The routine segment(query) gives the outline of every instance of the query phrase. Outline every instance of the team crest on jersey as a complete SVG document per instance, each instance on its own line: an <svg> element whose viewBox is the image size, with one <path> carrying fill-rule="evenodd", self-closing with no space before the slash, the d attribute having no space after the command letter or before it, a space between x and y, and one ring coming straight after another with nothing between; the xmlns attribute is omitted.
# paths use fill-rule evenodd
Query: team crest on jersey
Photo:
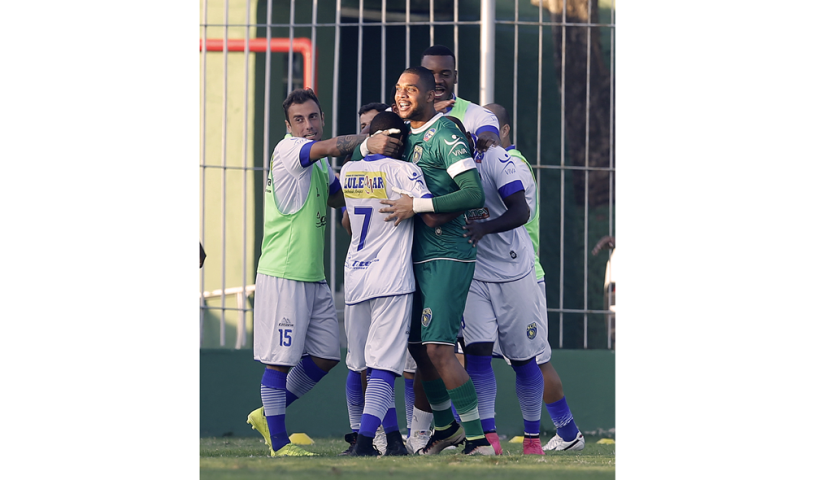
<svg viewBox="0 0 813 480"><path fill-rule="evenodd" d="M425 134L423 138L424 141L428 141L429 140L433 137L436 132L436 129L434 128L430 128Z"/></svg>
<svg viewBox="0 0 813 480"><path fill-rule="evenodd" d="M416 145L413 150L412 157L412 162L417 164L420 160L422 156L423 150L421 145Z"/></svg>
<svg viewBox="0 0 813 480"><path fill-rule="evenodd" d="M529 339L532 340L535 338L538 332L537 323L535 322L528 325L526 330L526 334Z"/></svg>
<svg viewBox="0 0 813 480"><path fill-rule="evenodd" d="M432 319L432 312L431 308L425 308L422 313L421 319L421 323L424 327L428 327Z"/></svg>
<svg viewBox="0 0 813 480"><path fill-rule="evenodd" d="M386 176L385 172L348 172L345 177L343 188L345 198L364 199L375 198L384 199L388 198L386 191Z"/></svg>

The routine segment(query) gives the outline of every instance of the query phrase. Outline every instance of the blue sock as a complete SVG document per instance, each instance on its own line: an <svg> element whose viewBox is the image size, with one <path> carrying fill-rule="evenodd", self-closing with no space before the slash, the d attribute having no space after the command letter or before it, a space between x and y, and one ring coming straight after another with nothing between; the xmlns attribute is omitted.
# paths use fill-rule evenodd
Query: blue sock
<svg viewBox="0 0 813 480"><path fill-rule="evenodd" d="M478 411L482 427L484 432L496 431L495 422L495 405L497 389L496 380L491 364L492 356L472 355L466 354L467 371L472 381L477 395L478 405Z"/></svg>
<svg viewBox="0 0 813 480"><path fill-rule="evenodd" d="M544 379L539 368L533 360L523 365L519 366L511 364L516 374L516 393L519 400L521 410L524 422L525 435L539 435L542 403L542 399L544 388Z"/></svg>
<svg viewBox="0 0 813 480"><path fill-rule="evenodd" d="M346 381L346 399L351 430L355 433L359 431L361 419L363 413L364 403L364 398L361 381L361 373L350 370L348 373Z"/></svg>
<svg viewBox="0 0 813 480"><path fill-rule="evenodd" d="M407 427L407 436L408 438L411 432L412 415L414 406L414 379L409 379L405 378L405 389L404 394L406 415Z"/></svg>
<svg viewBox="0 0 813 480"><path fill-rule="evenodd" d="M316 365L310 356L306 356L293 368L289 372L286 387L286 407L312 389L315 384L324 377L327 373Z"/></svg>
<svg viewBox="0 0 813 480"><path fill-rule="evenodd" d="M391 372L382 370L368 368L368 372L371 372L366 389L364 412L361 419L359 434L369 437L374 437L376 431L381 424L391 405L394 405L394 384L395 374Z"/></svg>
<svg viewBox="0 0 813 480"><path fill-rule="evenodd" d="M398 431L399 429L397 418L397 413L395 408L394 395L394 391L393 393L390 405L382 421L382 426L385 433L390 433L394 431Z"/></svg>
<svg viewBox="0 0 813 480"><path fill-rule="evenodd" d="M576 425L571 412L567 404L565 396L562 399L550 404L545 404L552 421L557 430L557 434L565 441L571 441L577 437L578 429Z"/></svg>
<svg viewBox="0 0 813 480"><path fill-rule="evenodd" d="M286 373L270 369L266 369L261 382L261 395L266 418L272 443L271 447L275 451L290 443L285 426L285 421L286 403L285 398Z"/></svg>
<svg viewBox="0 0 813 480"><path fill-rule="evenodd" d="M451 407L452 413L456 421L460 424L462 423L460 417L453 404L451 404Z"/></svg>

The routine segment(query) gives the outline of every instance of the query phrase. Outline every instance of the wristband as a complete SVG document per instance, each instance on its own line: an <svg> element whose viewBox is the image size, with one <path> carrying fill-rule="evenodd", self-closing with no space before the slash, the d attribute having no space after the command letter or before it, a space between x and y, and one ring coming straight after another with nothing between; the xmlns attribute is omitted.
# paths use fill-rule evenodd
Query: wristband
<svg viewBox="0 0 813 480"><path fill-rule="evenodd" d="M370 139L368 138L364 140L360 146L360 153L361 153L363 157L365 157L370 153L367 147L367 141Z"/></svg>
<svg viewBox="0 0 813 480"><path fill-rule="evenodd" d="M433 213L435 212L432 200L432 198L413 198L413 210L416 214L421 213Z"/></svg>

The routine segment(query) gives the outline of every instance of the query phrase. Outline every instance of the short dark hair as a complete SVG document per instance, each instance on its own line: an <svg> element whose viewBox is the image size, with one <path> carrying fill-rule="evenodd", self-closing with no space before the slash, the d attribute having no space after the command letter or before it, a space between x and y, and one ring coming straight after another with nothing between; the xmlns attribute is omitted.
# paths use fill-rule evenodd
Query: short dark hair
<svg viewBox="0 0 813 480"><path fill-rule="evenodd" d="M323 113L318 99L312 89L308 88L309 89L296 89L290 92L282 104L286 120L289 120L288 115L288 110L291 104L303 104L310 100L314 101L319 109L320 113Z"/></svg>
<svg viewBox="0 0 813 480"><path fill-rule="evenodd" d="M412 74L418 75L420 87L423 92L434 90L435 86L435 81L434 74L428 69L422 66L418 66L405 69L402 73L407 75L407 73Z"/></svg>
<svg viewBox="0 0 813 480"><path fill-rule="evenodd" d="M497 117L500 128L509 123L507 111L504 107L496 103L484 105L486 109L491 111Z"/></svg>
<svg viewBox="0 0 813 480"><path fill-rule="evenodd" d="M359 116L372 110L374 110L380 113L387 110L390 106L383 103L373 102L361 106L358 112Z"/></svg>
<svg viewBox="0 0 813 480"><path fill-rule="evenodd" d="M443 45L434 45L427 48L422 54L421 58L428 56L451 56L456 66L456 59L454 54L452 50L447 47Z"/></svg>
<svg viewBox="0 0 813 480"><path fill-rule="evenodd" d="M400 139L404 145L409 134L409 128L401 117L393 112L389 111L384 111L375 116L370 123L370 130L371 134L380 131L392 128L396 128L400 130L399 134L388 135ZM399 158L403 152L403 145L401 149L393 158Z"/></svg>

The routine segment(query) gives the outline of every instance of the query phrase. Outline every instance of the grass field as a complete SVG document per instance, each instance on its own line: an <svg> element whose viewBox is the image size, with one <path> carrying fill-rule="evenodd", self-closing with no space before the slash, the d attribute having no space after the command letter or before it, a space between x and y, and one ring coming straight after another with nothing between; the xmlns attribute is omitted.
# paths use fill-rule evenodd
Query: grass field
<svg viewBox="0 0 813 480"><path fill-rule="evenodd" d="M348 446L344 440L337 438L315 438L315 444L305 448L322 456L302 458L271 458L261 437L251 438L224 437L218 438L201 438L200 443L200 480L252 480L257 479L292 480L349 478L360 479L403 479L420 480L428 478L442 478L446 480L469 480L476 477L492 480L523 478L541 478L570 480L585 479L613 479L615 475L615 445L598 445L599 437L586 437L586 448L580 452L549 452L544 456L523 456L521 444L513 444L503 440L504 455L493 457L466 457L450 450L433 457L353 458L336 456Z"/></svg>

